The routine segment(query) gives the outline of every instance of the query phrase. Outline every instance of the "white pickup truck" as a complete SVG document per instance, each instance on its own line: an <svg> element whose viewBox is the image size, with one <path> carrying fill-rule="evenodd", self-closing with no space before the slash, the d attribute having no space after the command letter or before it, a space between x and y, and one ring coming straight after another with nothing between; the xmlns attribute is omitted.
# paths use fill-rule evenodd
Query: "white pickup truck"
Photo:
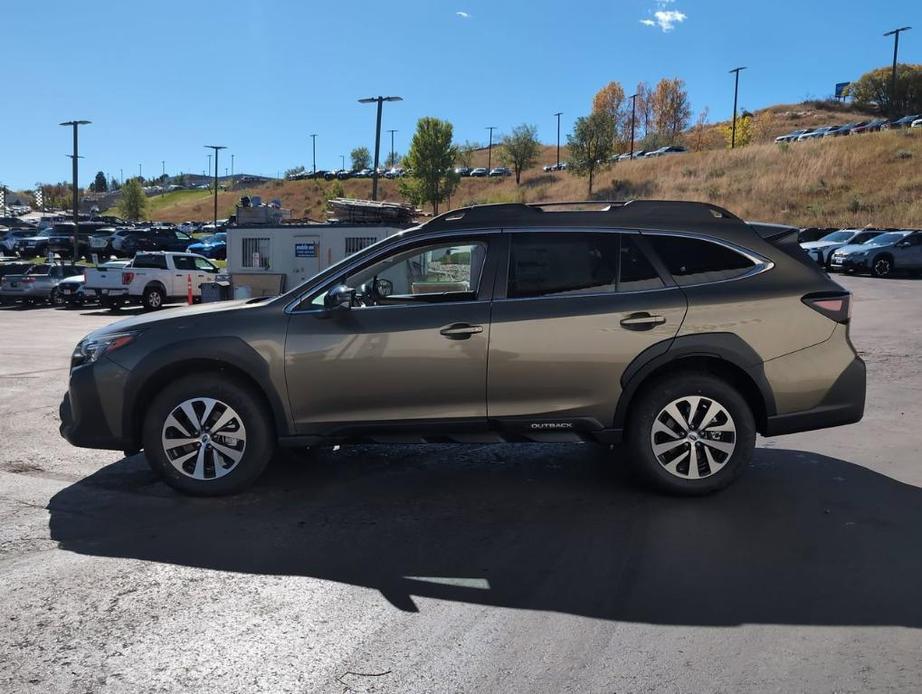
<svg viewBox="0 0 922 694"><path fill-rule="evenodd" d="M89 296L95 295L102 306L113 309L125 304L139 304L148 310L157 310L167 303L187 300L190 282L193 299L198 300L201 295L200 285L214 281L219 270L207 259L197 254L172 252L144 252L137 254L131 262L121 269L100 267L88 269L86 275L85 293Z"/></svg>

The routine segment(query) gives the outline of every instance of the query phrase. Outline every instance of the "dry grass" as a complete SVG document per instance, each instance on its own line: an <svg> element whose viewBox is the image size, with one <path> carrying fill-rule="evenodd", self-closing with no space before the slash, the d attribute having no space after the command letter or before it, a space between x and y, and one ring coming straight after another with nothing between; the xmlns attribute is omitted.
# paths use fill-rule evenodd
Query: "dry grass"
<svg viewBox="0 0 922 694"><path fill-rule="evenodd" d="M859 226L867 224L922 227L922 132L897 131L846 137L790 145L758 144L731 151L717 149L655 159L618 163L597 176L593 198L604 199L658 198L706 201L721 205L746 218L808 226ZM459 190L450 203L455 207L472 203L568 200L586 199L586 180L566 173L546 174L538 167L523 174L521 187L511 179L463 179ZM275 182L246 191L266 199L279 198L300 217L325 219L324 197L332 183L313 181ZM170 221L211 218L211 196L205 195L200 199L186 199L159 208L158 217ZM371 181L355 180L341 182L346 196L370 197ZM241 192L219 194L219 215L228 216ZM381 180L380 187L383 199L399 200L396 182ZM541 163L554 161L554 147L545 147ZM486 164L486 151L475 154L475 164ZM783 130L795 129L797 124L789 124Z"/></svg>

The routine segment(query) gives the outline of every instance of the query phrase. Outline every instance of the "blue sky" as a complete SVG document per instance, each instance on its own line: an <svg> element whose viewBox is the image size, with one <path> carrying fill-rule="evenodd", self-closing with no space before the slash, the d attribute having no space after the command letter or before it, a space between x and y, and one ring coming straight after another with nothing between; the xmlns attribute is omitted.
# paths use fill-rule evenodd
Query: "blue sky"
<svg viewBox="0 0 922 694"><path fill-rule="evenodd" d="M317 168L338 168L340 155L359 145L374 146L374 107L356 103L358 97L396 94L406 101L385 106L383 129L396 128L396 150L404 152L419 116L434 115L453 122L456 140L486 141L485 126L498 126L500 133L522 122L535 123L544 142L555 138L554 112L563 111L563 137L576 117L588 112L593 93L611 79L627 85L677 76L686 81L695 110L709 107L712 121L728 117L732 109L732 67L745 64L739 105L751 108L831 95L834 84L891 61L893 42L881 33L904 24L917 27L901 38L900 61L922 63L922 3L917 0L842 0L830 3L778 0L768 3L722 0L553 0L356 0L327 2L283 0L236 2L54 0L11 4L4 9L3 54L7 82L0 114L0 181L15 189L70 178L70 132L56 124L76 117L94 121L81 131L81 186L100 169L111 175L159 174L164 159L168 173L201 172L208 165L205 144L225 144L220 173L234 152L236 171L272 175L298 163L310 167L310 132L317 132ZM14 83L23 89L17 96L8 88ZM381 158L390 143L385 134Z"/></svg>

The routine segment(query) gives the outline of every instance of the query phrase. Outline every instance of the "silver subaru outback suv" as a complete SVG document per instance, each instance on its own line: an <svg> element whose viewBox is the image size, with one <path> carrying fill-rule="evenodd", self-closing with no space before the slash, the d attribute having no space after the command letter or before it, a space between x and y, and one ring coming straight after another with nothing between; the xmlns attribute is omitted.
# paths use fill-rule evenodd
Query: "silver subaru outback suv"
<svg viewBox="0 0 922 694"><path fill-rule="evenodd" d="M863 417L866 369L849 340L850 295L815 265L797 245L798 229L746 222L714 205L671 201L553 205L488 205L457 209L384 240L328 268L285 294L271 299L221 302L128 319L93 332L77 345L72 358L69 391L61 405L61 433L74 445L145 453L147 460L169 485L192 495L236 493L256 480L277 448L356 442L594 442L609 446L653 486L671 493L695 495L722 489L740 475L752 456L757 432L768 436L854 423Z"/></svg>

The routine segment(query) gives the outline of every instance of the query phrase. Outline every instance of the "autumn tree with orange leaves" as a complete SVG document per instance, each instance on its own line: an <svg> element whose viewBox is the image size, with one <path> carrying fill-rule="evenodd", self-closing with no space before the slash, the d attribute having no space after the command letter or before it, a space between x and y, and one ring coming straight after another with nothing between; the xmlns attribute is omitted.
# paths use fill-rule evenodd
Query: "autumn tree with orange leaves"
<svg viewBox="0 0 922 694"><path fill-rule="evenodd" d="M692 113L690 102L684 81L678 78L663 78L657 85L651 96L653 120L657 136L666 144L675 144L684 130L688 128Z"/></svg>

